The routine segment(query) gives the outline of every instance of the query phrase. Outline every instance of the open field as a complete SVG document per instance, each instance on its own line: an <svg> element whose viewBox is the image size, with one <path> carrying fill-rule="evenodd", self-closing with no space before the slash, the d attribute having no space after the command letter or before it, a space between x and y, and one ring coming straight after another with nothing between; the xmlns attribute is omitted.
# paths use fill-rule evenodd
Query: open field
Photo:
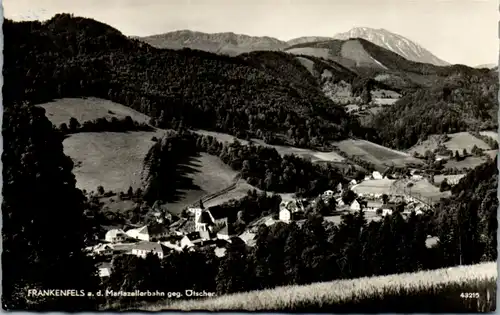
<svg viewBox="0 0 500 315"><path fill-rule="evenodd" d="M458 132L460 133L448 134L450 139L448 141L441 143L438 139L438 135L432 135L428 137L428 139L417 145L416 145L408 150L409 153L417 152L423 156L427 150L433 151L441 144L445 146L448 149L454 151L458 151L461 155L464 148L469 154L474 146L475 145L484 150L489 150L491 149L488 144L481 140L473 136L467 132Z"/></svg>
<svg viewBox="0 0 500 315"><path fill-rule="evenodd" d="M406 153L388 148L365 140L353 140L349 139L338 142L334 144L342 151L351 156L355 156L381 167L389 166L393 164L397 166L403 166L409 163L422 164L422 161L419 160Z"/></svg>
<svg viewBox="0 0 500 315"><path fill-rule="evenodd" d="M330 53L329 49L325 48L324 48L302 47L304 48L294 48L286 50L287 54L288 53L299 55L306 55L315 57L320 58L329 59L330 57Z"/></svg>
<svg viewBox="0 0 500 315"><path fill-rule="evenodd" d="M141 187L141 172L145 155L154 143L151 139L154 136L160 137L164 131L159 131L155 132L131 132L121 133L111 132L89 133L80 133L71 135L63 141L65 154L72 158L76 165L72 172L76 175L77 187L89 191L95 191L98 186L103 186L106 191L111 190L116 192L125 191L131 186L135 189Z"/></svg>
<svg viewBox="0 0 500 315"><path fill-rule="evenodd" d="M380 105L392 105L400 99L397 98L374 98L373 101L375 104Z"/></svg>
<svg viewBox="0 0 500 315"><path fill-rule="evenodd" d="M434 180L436 184L440 184L444 179L447 179L448 183L453 184L459 183L457 182L467 174L458 174L456 175L436 175L434 178Z"/></svg>
<svg viewBox="0 0 500 315"><path fill-rule="evenodd" d="M260 192L259 189L249 184L246 181L239 179L234 188L234 189L230 190L223 194L207 201L203 203L207 207L211 207L222 204L229 201L233 199L240 199L246 196L248 191L254 189Z"/></svg>
<svg viewBox="0 0 500 315"><path fill-rule="evenodd" d="M370 180L364 181L352 187L351 190L358 194L366 195L373 194L388 194L392 192L393 186L396 180L384 178L380 180Z"/></svg>
<svg viewBox="0 0 500 315"><path fill-rule="evenodd" d="M370 92L373 98L379 98L396 99L396 100L400 98L401 96L401 94L391 90L378 89Z"/></svg>
<svg viewBox="0 0 500 315"><path fill-rule="evenodd" d="M492 149L486 143L479 139L473 136L467 132L459 132L461 133L449 134L450 140L444 143L447 148L453 151L459 151L461 154L464 148L470 153L475 144L479 148L486 150Z"/></svg>
<svg viewBox="0 0 500 315"><path fill-rule="evenodd" d="M407 192L411 192L411 194L417 198L423 198L423 201L433 203L438 202L441 198L445 198L450 196L450 191L440 192L439 188L435 186L425 179L414 182L412 187L407 189Z"/></svg>
<svg viewBox="0 0 500 315"><path fill-rule="evenodd" d="M488 158L484 157L470 156L463 160L457 161L453 159L449 159L444 166L448 169L453 168L461 169L466 168L474 168L486 162Z"/></svg>
<svg viewBox="0 0 500 315"><path fill-rule="evenodd" d="M382 219L382 217L377 215L375 211L364 211L364 216L368 223L372 221L378 221ZM341 224L342 220L342 215L340 214L338 215L330 216L326 216L324 217L324 221L331 222L337 225Z"/></svg>
<svg viewBox="0 0 500 315"><path fill-rule="evenodd" d="M39 106L45 108L47 117L55 126L59 126L62 122L68 124L71 117L75 118L81 123L99 118L105 118L109 119L113 117L120 119L130 116L135 121L142 123L149 123L149 117L130 108L123 105L106 100L97 98L64 98L40 105Z"/></svg>
<svg viewBox="0 0 500 315"><path fill-rule="evenodd" d="M167 203L168 209L175 213L180 213L185 207L197 202L202 198L208 195L216 193L227 188L235 183L238 173L233 170L222 162L219 158L205 153L201 153L200 156L194 158L190 164L190 166L194 171L184 176L192 181L192 189L186 190L180 189L179 200L171 203ZM225 196L223 195L218 198Z"/></svg>
<svg viewBox="0 0 500 315"><path fill-rule="evenodd" d="M496 131L481 131L480 134L483 135L490 137L498 141L498 132Z"/></svg>
<svg viewBox="0 0 500 315"><path fill-rule="evenodd" d="M152 311L175 310L190 311L198 310L209 311L280 311L284 312L293 311L297 312L360 313L424 313L445 312L450 313L473 312L489 312L496 309L496 291L497 265L493 262L470 266L464 266L412 273L408 273L377 277L342 280L299 286L289 286L272 289L227 295L208 299L175 301L170 304L145 305L130 309ZM465 299L459 296L464 292L479 292L479 298Z"/></svg>

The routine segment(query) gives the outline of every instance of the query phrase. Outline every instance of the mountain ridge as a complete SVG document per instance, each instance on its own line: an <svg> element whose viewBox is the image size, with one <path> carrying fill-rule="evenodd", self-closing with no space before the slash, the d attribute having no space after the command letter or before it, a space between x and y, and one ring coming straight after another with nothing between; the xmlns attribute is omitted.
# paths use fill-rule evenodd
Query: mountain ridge
<svg viewBox="0 0 500 315"><path fill-rule="evenodd" d="M196 49L216 53L226 54L232 56L253 51L260 50L282 51L299 44L303 44L322 41L341 40L346 40L354 38L361 38L369 41L388 50L392 51L411 61L428 63L440 66L446 66L451 64L440 59L427 50L413 41L401 35L389 31L385 29L377 29L365 27L356 27L344 33L339 33L331 37L323 36L304 36L291 39L287 41L268 36L254 36L229 32L206 33L204 32L185 29L143 37L131 37L147 43L157 48L179 49L186 48Z"/></svg>
<svg viewBox="0 0 500 315"><path fill-rule="evenodd" d="M344 33L339 33L334 36L333 39L345 40L353 38L361 38L394 52L402 56L411 61L428 63L440 66L446 66L451 64L435 56L429 51L413 41L401 35L394 33L382 28L377 29L366 27L356 27Z"/></svg>

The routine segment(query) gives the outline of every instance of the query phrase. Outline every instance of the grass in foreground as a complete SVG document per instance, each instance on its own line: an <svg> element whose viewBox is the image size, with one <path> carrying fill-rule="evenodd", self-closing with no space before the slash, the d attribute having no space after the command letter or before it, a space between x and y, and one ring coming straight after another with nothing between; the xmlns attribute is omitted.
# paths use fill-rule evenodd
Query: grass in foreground
<svg viewBox="0 0 500 315"><path fill-rule="evenodd" d="M220 311L224 310L267 311L281 311L354 313L409 312L444 312L451 313L474 312L488 312L496 310L496 288L497 268L496 263L486 263L470 266L465 266L414 273L348 280L344 280L300 286L291 286L272 289L217 297L213 299L177 301L167 305L156 304L140 308L149 311L174 310L180 310L184 311L195 310ZM475 293L479 292L479 298L461 298L461 293Z"/></svg>

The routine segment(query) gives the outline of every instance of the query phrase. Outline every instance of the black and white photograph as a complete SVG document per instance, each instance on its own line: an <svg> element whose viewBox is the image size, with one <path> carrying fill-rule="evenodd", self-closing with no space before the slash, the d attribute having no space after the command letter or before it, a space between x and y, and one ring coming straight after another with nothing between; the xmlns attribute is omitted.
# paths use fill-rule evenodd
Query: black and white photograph
<svg viewBox="0 0 500 315"><path fill-rule="evenodd" d="M2 59L2 309L7 311L74 312L175 312L380 313L488 313L496 311L498 201L499 3L493 0L3 0Z"/></svg>

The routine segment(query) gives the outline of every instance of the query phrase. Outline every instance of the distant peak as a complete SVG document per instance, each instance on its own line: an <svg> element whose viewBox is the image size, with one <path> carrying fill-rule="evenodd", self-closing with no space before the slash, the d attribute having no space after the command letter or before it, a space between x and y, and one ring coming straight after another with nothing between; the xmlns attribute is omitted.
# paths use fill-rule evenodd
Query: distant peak
<svg viewBox="0 0 500 315"><path fill-rule="evenodd" d="M379 28L377 29L363 26L361 27L355 27L348 31L343 33L340 33L334 36L335 39L344 40L355 38L363 39L400 55L409 60L418 62L427 63L443 66L450 64L433 55L433 54L426 50L418 44L403 36L392 32L383 28Z"/></svg>

